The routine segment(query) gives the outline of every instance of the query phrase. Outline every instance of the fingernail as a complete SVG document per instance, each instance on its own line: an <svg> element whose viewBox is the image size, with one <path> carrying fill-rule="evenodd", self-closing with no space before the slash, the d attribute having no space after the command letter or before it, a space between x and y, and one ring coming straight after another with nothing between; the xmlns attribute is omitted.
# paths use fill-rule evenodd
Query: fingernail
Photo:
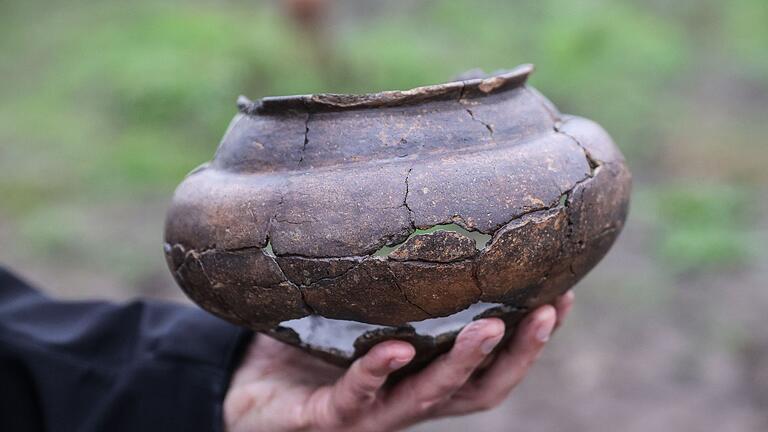
<svg viewBox="0 0 768 432"><path fill-rule="evenodd" d="M410 358L395 358L390 361L388 365L391 370L395 370L400 368L402 367L410 361Z"/></svg>
<svg viewBox="0 0 768 432"><path fill-rule="evenodd" d="M569 291L565 293L562 297L562 301L567 304L570 304L574 302L575 296L573 291L569 289Z"/></svg>
<svg viewBox="0 0 768 432"><path fill-rule="evenodd" d="M466 328L470 331L478 331L482 329L484 327L485 323L482 321L472 321Z"/></svg>
<svg viewBox="0 0 768 432"><path fill-rule="evenodd" d="M538 328L536 332L536 337L539 341L544 342L548 341L552 332L554 325L554 320L549 319L540 323Z"/></svg>
<svg viewBox="0 0 768 432"><path fill-rule="evenodd" d="M488 354L497 346L501 339L500 335L499 337L495 337L487 339L481 343L480 349L483 354Z"/></svg>

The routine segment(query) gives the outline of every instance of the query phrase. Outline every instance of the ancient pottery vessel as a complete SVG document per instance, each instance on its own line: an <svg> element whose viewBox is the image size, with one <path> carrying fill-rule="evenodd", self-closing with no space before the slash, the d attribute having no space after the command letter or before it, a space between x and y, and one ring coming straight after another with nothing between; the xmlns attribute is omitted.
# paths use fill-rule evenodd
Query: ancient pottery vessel
<svg viewBox="0 0 768 432"><path fill-rule="evenodd" d="M604 130L589 119L561 115L549 101L524 82L533 68L524 65L506 73L407 90L363 95L324 94L265 98L256 102L239 99L240 112L232 121L212 161L192 172L177 189L166 221L165 250L174 277L189 297L205 309L229 321L267 333L343 366L383 339L398 338L412 342L417 348L416 368L450 347L458 329L479 316L499 316L508 323L508 335L527 310L551 301L574 285L604 256L620 232L627 212L631 178L623 157Z"/></svg>

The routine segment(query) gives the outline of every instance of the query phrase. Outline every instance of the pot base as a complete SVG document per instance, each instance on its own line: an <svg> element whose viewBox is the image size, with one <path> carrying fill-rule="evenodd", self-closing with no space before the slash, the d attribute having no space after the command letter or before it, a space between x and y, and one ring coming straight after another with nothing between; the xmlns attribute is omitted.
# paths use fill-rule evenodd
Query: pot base
<svg viewBox="0 0 768 432"><path fill-rule="evenodd" d="M398 339L411 343L416 350L416 355L411 363L396 373L400 376L421 369L438 356L450 350L457 335L462 328L478 318L498 317L504 321L507 329L504 339L508 339L514 332L516 326L527 313L528 309L496 303L478 302L463 310L449 316L428 319L409 323L404 326L383 326L351 321L331 319L317 315L286 321L267 333L274 338L301 348L335 365L346 367L377 344L386 340Z"/></svg>

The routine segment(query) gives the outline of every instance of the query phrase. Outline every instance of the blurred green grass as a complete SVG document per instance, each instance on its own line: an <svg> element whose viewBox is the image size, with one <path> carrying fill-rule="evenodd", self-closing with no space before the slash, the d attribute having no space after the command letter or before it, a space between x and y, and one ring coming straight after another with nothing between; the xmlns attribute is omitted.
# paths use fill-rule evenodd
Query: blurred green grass
<svg viewBox="0 0 768 432"><path fill-rule="evenodd" d="M400 3L400 7L336 21L329 61L319 62L314 45L270 2L240 1L76 1L56 3L33 1L6 1L0 5L0 217L16 227L17 236L34 251L86 250L82 239L89 229L70 209L167 198L185 173L210 157L234 110L235 97L242 93L251 97L308 92L365 92L435 83L477 66L489 71L530 62L538 67L531 81L565 111L592 117L608 129L629 158L640 189L650 197L645 202L656 215L658 257L676 271L747 261L756 249L748 228L757 209L746 191L765 180L762 169L768 158L749 137L762 137L765 130L763 97L739 99L741 94L768 95L768 8L764 0L650 2L605 0L520 2L454 0ZM696 171L696 167L742 150L753 156L754 168L744 172L737 157L717 171ZM710 93L710 83L726 81L725 93ZM698 121L711 126L706 133L693 133ZM686 186L669 189L657 185L668 181ZM711 186L698 186L696 177L706 177Z"/></svg>
<svg viewBox="0 0 768 432"><path fill-rule="evenodd" d="M753 187L736 184L701 183L671 184L643 190L638 201L649 207L645 209L647 214L652 214L652 222L657 227L655 236L656 246L655 250L666 269L676 273L719 271L741 265L758 256L760 240L754 237L755 220L760 217L755 202L756 192Z"/></svg>

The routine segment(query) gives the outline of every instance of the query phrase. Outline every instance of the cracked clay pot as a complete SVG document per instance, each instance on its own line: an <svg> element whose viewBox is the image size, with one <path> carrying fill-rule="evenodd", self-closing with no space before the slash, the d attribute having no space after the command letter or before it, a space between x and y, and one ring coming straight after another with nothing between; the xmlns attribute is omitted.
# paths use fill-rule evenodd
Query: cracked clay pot
<svg viewBox="0 0 768 432"><path fill-rule="evenodd" d="M192 300L215 315L291 343L336 364L345 365L382 340L397 338L413 342L418 354L407 373L449 349L458 330L477 317L498 316L508 323L508 336L527 310L552 301L575 284L604 256L621 230L627 213L631 177L622 155L602 128L591 120L561 115L549 101L525 83L532 66L521 66L507 73L406 90L364 95L319 94L306 96L269 97L253 103L244 98L212 161L192 172L177 189L166 220L165 250L174 278Z"/></svg>

